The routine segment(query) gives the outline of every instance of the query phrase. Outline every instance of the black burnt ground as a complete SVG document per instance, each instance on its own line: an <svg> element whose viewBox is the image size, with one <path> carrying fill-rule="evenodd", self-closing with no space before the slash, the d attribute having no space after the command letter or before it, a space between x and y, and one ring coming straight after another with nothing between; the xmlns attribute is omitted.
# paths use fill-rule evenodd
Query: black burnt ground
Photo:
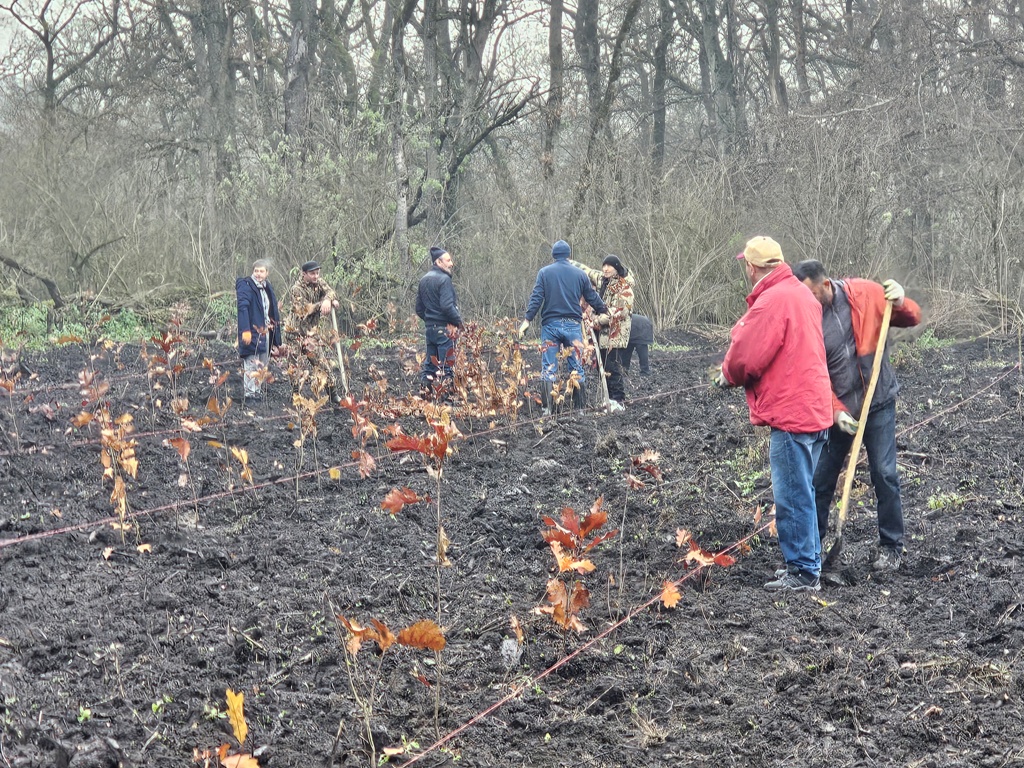
<svg viewBox="0 0 1024 768"><path fill-rule="evenodd" d="M809 595L770 595L760 587L778 563L777 545L761 533L731 568L714 567L685 582L677 608L649 608L535 684L532 679L683 573L675 531L687 528L707 551L727 547L755 531L754 511L770 499L762 432L750 427L741 393L711 391L704 379L719 350L699 337L679 337L679 351L654 353L654 377L630 381L632 401L623 415L583 414L531 422L456 420L466 437L445 464L440 501L452 565L441 573L441 620L449 643L441 656L441 706L435 726L436 670L432 653L392 648L379 662L371 643L359 652L357 674L380 677L371 728L378 746L427 745L516 689L520 695L416 764L486 766L742 765L747 766L999 766L1024 764L1022 708L1024 627L1021 383L1015 342L979 341L938 349L900 350L899 450L910 539L905 570L878 578L866 568L875 537L871 491L859 482L845 536L844 586ZM418 456L391 457L380 439L368 440L378 471L366 480L350 465L334 480L325 472L295 481L298 436L285 412L286 384L275 384L269 402L230 408L222 423L191 435L188 466L165 440L176 435L167 389L151 391L136 351L65 348L25 363L13 397L0 390L2 513L0 559L0 766L185 766L200 751L233 742L223 713L226 687L246 693L247 747L263 766L368 765L368 753L333 610L363 624L376 617L395 630L436 614L435 507L414 503L392 518L378 505L392 487L437 493ZM620 535L594 550L586 634L564 638L547 617L530 612L543 601L553 559L540 534L541 518L568 506L585 512L600 494ZM110 483L104 483L95 429L70 427L82 406L75 379L90 364L111 381L111 411L132 413L138 433L138 479L127 483L131 510L151 510L126 537L102 521L112 514ZM305 445L303 471L349 463L358 444L347 411L321 414L318 439ZM412 390L395 352L363 350L350 373L361 391L372 362L390 378L392 389ZM648 449L659 452L664 483L630 491L623 477L633 457ZM194 419L206 413L210 372L198 367L182 374L181 389ZM514 613L526 627L526 646L517 664L500 651ZM245 449L257 489L240 492L239 462L208 441ZM192 356L232 361L232 350L210 346ZM423 432L423 419L401 417L406 432Z"/></svg>

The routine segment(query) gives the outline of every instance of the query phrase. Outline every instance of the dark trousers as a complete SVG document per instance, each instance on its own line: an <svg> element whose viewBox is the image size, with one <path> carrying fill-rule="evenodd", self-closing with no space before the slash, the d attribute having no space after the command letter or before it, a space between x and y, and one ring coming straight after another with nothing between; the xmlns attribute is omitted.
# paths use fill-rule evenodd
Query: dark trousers
<svg viewBox="0 0 1024 768"><path fill-rule="evenodd" d="M625 395L622 360L625 349L621 348L601 349L602 362L607 379L608 394L610 399L623 403Z"/></svg>
<svg viewBox="0 0 1024 768"><path fill-rule="evenodd" d="M455 341L448 334L445 326L428 326L425 331L426 345L426 356L420 374L421 383L428 386L439 384L441 379L451 379L456 356Z"/></svg>
<svg viewBox="0 0 1024 768"><path fill-rule="evenodd" d="M628 372L634 350L637 352L640 369L640 373L646 375L650 373L650 368L648 355L649 349L649 345L645 343L641 344L630 343L626 348L622 350L622 366L623 372Z"/></svg>
<svg viewBox="0 0 1024 768"><path fill-rule="evenodd" d="M895 400L871 410L866 423L861 428L865 430L863 442L867 453L871 480L876 495L880 546L903 552L905 529L900 492L895 434ZM838 477L846 462L854 438L834 427L830 430L829 441L821 453L814 475L815 499L819 531L822 535L827 531L829 514L835 496Z"/></svg>

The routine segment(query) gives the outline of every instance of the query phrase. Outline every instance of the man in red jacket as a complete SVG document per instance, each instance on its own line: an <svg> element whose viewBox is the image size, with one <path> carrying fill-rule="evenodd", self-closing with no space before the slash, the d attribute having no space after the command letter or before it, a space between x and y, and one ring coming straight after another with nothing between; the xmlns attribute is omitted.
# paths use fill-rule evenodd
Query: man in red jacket
<svg viewBox="0 0 1024 768"><path fill-rule="evenodd" d="M877 503L879 546L872 564L873 570L897 570L903 559L905 527L900 492L895 433L895 401L899 387L886 350L866 424L859 425L854 414L860 414L872 367L886 301L893 305L891 323L892 327L913 327L921 321L921 310L917 303L906 297L903 288L893 279L881 284L862 279L829 280L821 261L809 260L798 263L793 269L795 276L807 285L823 307L822 323L828 367L832 385L834 418L829 441L820 458L814 477L819 533L825 533L840 471L845 463L858 428L864 429L864 442Z"/></svg>
<svg viewBox="0 0 1024 768"><path fill-rule="evenodd" d="M771 427L769 456L779 544L787 566L764 586L770 590L816 591L820 590L821 544L818 528L812 479L815 467L833 421L830 384L821 329L821 306L795 277L785 261L779 244L770 237L759 236L748 241L738 259L742 259L753 289L746 299L749 309L731 331L731 343L720 371L713 377L716 386L741 386L745 388L752 424Z"/></svg>

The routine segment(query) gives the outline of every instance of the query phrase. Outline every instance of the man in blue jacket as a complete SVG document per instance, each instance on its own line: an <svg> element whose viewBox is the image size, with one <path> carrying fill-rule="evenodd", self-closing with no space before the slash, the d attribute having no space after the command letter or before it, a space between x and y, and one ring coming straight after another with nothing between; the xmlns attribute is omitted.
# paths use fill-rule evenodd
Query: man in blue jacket
<svg viewBox="0 0 1024 768"><path fill-rule="evenodd" d="M579 386L573 390L572 401L578 407L584 407L583 388L585 376L581 360L583 346L581 298L599 315L608 314L608 308L594 288L588 276L580 269L569 263L570 247L564 240L558 240L552 248L553 263L540 269L526 310L525 319L519 329L520 338L539 311L541 315L542 377L542 394L544 409L552 409L551 391L557 375L559 350L564 347L573 349L568 359L570 368L576 373Z"/></svg>
<svg viewBox="0 0 1024 768"><path fill-rule="evenodd" d="M253 265L252 276L236 279L238 347L243 363L244 396L249 399L262 397L261 371L266 369L271 349L276 349L282 346L281 328L277 298L268 279L270 262L266 260L257 260Z"/></svg>
<svg viewBox="0 0 1024 768"><path fill-rule="evenodd" d="M459 330L463 325L451 276L454 265L452 257L445 249L435 246L430 249L432 268L419 280L416 308L416 315L425 322L426 356L420 374L421 383L425 392L436 395L442 386L449 385L452 379L455 360L455 333L449 330L449 326Z"/></svg>

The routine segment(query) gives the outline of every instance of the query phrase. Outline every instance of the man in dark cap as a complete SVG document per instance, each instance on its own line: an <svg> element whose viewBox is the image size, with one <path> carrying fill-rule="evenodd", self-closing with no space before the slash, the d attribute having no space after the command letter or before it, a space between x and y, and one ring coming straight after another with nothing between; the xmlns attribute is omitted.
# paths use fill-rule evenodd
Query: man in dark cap
<svg viewBox="0 0 1024 768"><path fill-rule="evenodd" d="M542 353L542 388L543 408L550 410L552 406L552 392L558 369L558 351L564 347L573 350L567 360L576 377L578 386L573 390L572 399L577 408L584 405L582 385L586 379L581 361L583 347L581 322L583 316L581 298L600 315L608 314L608 308L583 271L569 262L570 246L562 239L552 246L553 263L540 268L519 333L520 338L539 311L542 321L541 339Z"/></svg>
<svg viewBox="0 0 1024 768"><path fill-rule="evenodd" d="M464 326L457 304L457 299L451 276L454 265L451 255L443 248L435 246L430 249L432 267L419 281L416 305L416 315L425 322L426 356L422 366L420 377L424 392L435 396L452 381L455 358L455 330Z"/></svg>
<svg viewBox="0 0 1024 768"><path fill-rule="evenodd" d="M624 411L625 394L622 358L631 336L632 309L634 300L634 280L618 256L611 254L603 259L601 270L592 269L581 263L571 260L571 264L581 269L589 278L608 308L608 313L597 313L591 309L585 314L586 320L598 336L598 343L603 369L607 378L608 412Z"/></svg>
<svg viewBox="0 0 1024 768"><path fill-rule="evenodd" d="M335 373L330 353L336 340L332 329L322 327L322 320L329 316L338 303L334 290L321 279L321 267L317 261L308 261L302 265L300 276L290 291L291 308L289 318L285 328L289 358L289 376L294 392L298 393L307 385L314 396L320 396L323 392L336 404L341 402L341 396L337 389Z"/></svg>

